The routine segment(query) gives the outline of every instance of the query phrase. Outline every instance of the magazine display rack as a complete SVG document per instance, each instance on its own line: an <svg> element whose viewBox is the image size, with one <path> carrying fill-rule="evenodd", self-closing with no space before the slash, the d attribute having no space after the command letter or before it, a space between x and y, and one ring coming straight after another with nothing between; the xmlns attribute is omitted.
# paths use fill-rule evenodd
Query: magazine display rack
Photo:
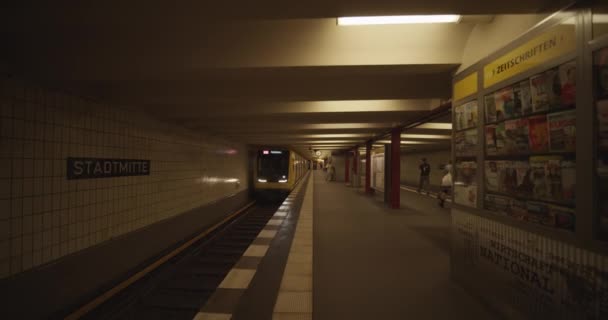
<svg viewBox="0 0 608 320"><path fill-rule="evenodd" d="M574 25L564 20L555 24L527 42L506 49L487 58L456 76L454 87L453 127L454 203L485 215L503 216L516 225L523 224L574 233L577 225L577 122L577 101L578 53ZM598 94L597 111L599 127L597 173L601 192L608 193L608 162L606 154L608 143L608 53L607 49L597 53ZM608 229L608 199L600 204L603 229Z"/></svg>
<svg viewBox="0 0 608 320"><path fill-rule="evenodd" d="M454 201L451 208L451 262L452 278L510 318L551 319L607 319L608 275L608 20L600 20L591 26L597 8L576 6L556 13L541 21L524 34L457 74L453 84L453 160L455 164ZM608 5L600 12L599 17L608 17ZM596 36L593 29L598 24L604 32Z"/></svg>
<svg viewBox="0 0 608 320"><path fill-rule="evenodd" d="M575 184L576 180L576 115L575 111L576 91L575 81L576 65L574 61L570 61L499 89L484 96L485 118L484 182L486 191L483 200L484 208L492 212L508 215L518 220L574 231Z"/></svg>
<svg viewBox="0 0 608 320"><path fill-rule="evenodd" d="M477 159L476 154L478 146L478 135L477 131L478 123L478 105L477 100L472 100L455 107L453 112L454 116L454 139L455 169L454 192L454 201L459 204L471 207L476 207L477 203Z"/></svg>
<svg viewBox="0 0 608 320"><path fill-rule="evenodd" d="M599 195L608 195L608 45L594 52L594 90L597 119L597 167L596 167ZM608 197L604 196L600 196L598 199L600 237L605 240L608 240Z"/></svg>

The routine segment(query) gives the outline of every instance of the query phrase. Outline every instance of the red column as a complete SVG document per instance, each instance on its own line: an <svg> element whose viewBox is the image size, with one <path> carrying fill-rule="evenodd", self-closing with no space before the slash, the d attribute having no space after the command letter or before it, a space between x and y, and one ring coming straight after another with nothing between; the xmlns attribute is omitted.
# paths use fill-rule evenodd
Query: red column
<svg viewBox="0 0 608 320"><path fill-rule="evenodd" d="M400 143L401 129L394 129L391 134L391 195L391 208L396 209L400 209Z"/></svg>
<svg viewBox="0 0 608 320"><path fill-rule="evenodd" d="M345 182L348 183L350 182L349 175L350 168L349 165L349 152L346 152L345 155Z"/></svg>
<svg viewBox="0 0 608 320"><path fill-rule="evenodd" d="M371 142L367 142L366 147L366 159L365 186L365 190L366 194L372 194L371 183L371 152L372 144Z"/></svg>
<svg viewBox="0 0 608 320"><path fill-rule="evenodd" d="M353 158L353 173L356 174L357 174L359 157L358 155L358 151L355 147Z"/></svg>

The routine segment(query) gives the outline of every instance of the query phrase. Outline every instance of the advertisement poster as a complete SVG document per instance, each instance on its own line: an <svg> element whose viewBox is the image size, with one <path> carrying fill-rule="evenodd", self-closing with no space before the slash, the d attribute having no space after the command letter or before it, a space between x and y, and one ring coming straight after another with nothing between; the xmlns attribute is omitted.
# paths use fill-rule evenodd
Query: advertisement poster
<svg viewBox="0 0 608 320"><path fill-rule="evenodd" d="M486 299L493 305L509 316L521 316L532 319L608 319L608 257L597 254L529 232L502 224L476 215L452 209L452 276L460 284Z"/></svg>

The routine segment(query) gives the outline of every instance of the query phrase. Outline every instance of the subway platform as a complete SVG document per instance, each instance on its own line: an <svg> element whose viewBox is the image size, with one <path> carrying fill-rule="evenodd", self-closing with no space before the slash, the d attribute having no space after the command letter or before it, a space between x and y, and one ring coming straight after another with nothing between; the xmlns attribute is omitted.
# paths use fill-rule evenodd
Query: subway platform
<svg viewBox="0 0 608 320"><path fill-rule="evenodd" d="M449 245L450 210L439 208L435 199L402 190L402 208L398 210L389 209L376 197L365 196L360 189L350 188L339 182L326 182L321 171L314 171L306 183L301 184L286 201L285 206L295 207L285 215L280 209L269 224L277 226L268 238L253 243L266 243L267 247L248 250L257 260L249 270L232 270L218 290L194 319L451 319L490 319L495 317L483 305L450 280Z"/></svg>

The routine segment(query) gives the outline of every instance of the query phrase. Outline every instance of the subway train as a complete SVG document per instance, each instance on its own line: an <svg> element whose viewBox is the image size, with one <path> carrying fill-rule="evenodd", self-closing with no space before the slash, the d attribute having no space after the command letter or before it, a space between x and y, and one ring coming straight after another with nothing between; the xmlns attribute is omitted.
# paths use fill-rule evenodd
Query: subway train
<svg viewBox="0 0 608 320"><path fill-rule="evenodd" d="M257 150L254 163L253 178L255 193L258 196L263 196L284 195L290 192L300 180L303 178L310 167L310 161L306 159L299 154L291 150L283 148L274 148L270 147Z"/></svg>

